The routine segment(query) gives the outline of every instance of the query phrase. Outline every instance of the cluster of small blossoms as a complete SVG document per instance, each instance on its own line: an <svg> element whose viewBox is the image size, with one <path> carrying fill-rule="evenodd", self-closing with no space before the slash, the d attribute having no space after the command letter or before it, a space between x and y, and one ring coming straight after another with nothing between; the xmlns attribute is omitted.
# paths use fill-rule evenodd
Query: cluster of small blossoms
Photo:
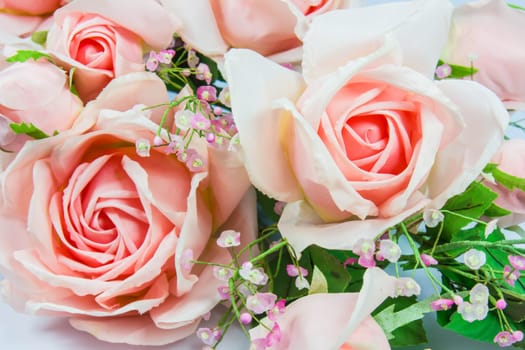
<svg viewBox="0 0 525 350"><path fill-rule="evenodd" d="M509 285L514 286L516 281L520 278L521 272L525 270L525 257L521 256L509 255L508 258L510 265L505 265L503 272L503 278Z"/></svg>
<svg viewBox="0 0 525 350"><path fill-rule="evenodd" d="M198 328L196 335L207 346L214 349L222 339L224 332L234 320L238 321L242 329L247 335L249 325L259 325L266 329L265 336L252 340L252 349L263 350L276 344L281 338L281 332L278 321L280 315L285 312L285 300L279 300L276 294L265 291L269 278L264 269L257 264L261 257L255 257L241 262L242 258L256 242L252 242L238 252L233 249L241 245L240 233L232 230L227 230L222 232L216 242L218 246L229 250L233 258L229 265L213 265L213 277L225 283L216 290L224 304L229 307L230 313L226 313L215 328ZM269 254L286 246L287 242L280 242L264 253ZM307 275L302 271L297 274Z"/></svg>
<svg viewBox="0 0 525 350"><path fill-rule="evenodd" d="M359 257L357 263L363 267L368 268L376 266L376 261L382 261L386 260L393 263L397 262L401 255L401 249L395 242L389 239L380 239L377 245L375 241L368 239L360 239L352 246L352 252Z"/></svg>
<svg viewBox="0 0 525 350"><path fill-rule="evenodd" d="M150 51L149 55L146 61L146 69L151 72L155 72L157 70L162 67L168 67L171 65L173 57L175 56L175 50L171 49L166 49L158 52L154 51Z"/></svg>
<svg viewBox="0 0 525 350"><path fill-rule="evenodd" d="M162 128L162 122L157 134L152 141L145 139L136 140L136 148L137 154L143 157L149 157L151 147L162 147L166 154L175 154L180 161L186 164L189 169L195 172L203 170L206 166L206 158L197 149L191 148L191 142L194 137L204 138L208 146L220 149L235 150L239 142L238 133L231 114L228 109L230 104L228 87L223 88L217 97L217 90L214 86L206 85L197 88L195 95L191 94L176 99L168 104L164 114L163 121L167 118L168 113L174 108L181 105L185 106L175 113L175 133L170 133ZM162 133L167 135L167 140L161 138Z"/></svg>

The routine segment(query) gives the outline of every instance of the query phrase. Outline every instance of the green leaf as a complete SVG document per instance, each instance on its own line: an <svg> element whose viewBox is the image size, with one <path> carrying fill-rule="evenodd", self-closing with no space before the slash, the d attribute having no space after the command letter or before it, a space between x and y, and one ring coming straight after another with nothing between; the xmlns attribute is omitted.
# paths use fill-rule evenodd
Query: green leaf
<svg viewBox="0 0 525 350"><path fill-rule="evenodd" d="M491 205L493 201L497 198L497 194L485 186L477 182L473 182L464 192L449 199L443 208L445 210L461 215L462 217L449 213L445 213L443 232L443 236L442 237L449 241L464 227L472 222L472 219L479 219ZM438 228L432 230L436 231Z"/></svg>
<svg viewBox="0 0 525 350"><path fill-rule="evenodd" d="M48 31L35 31L31 36L31 40L36 43L40 45L44 45L46 43Z"/></svg>
<svg viewBox="0 0 525 350"><path fill-rule="evenodd" d="M77 96L79 96L78 92L74 84L73 79L74 74L76 70L76 67L72 67L69 72L69 88L70 92Z"/></svg>
<svg viewBox="0 0 525 350"><path fill-rule="evenodd" d="M510 190L518 189L525 192L525 178L522 178L511 175L499 169L497 164L491 163L484 168L483 172L486 173L492 174L497 183L501 185Z"/></svg>
<svg viewBox="0 0 525 350"><path fill-rule="evenodd" d="M17 134L25 134L35 139L41 139L49 137L46 133L41 130L31 123L29 125L23 122L19 124L13 123L9 125L12 130Z"/></svg>
<svg viewBox="0 0 525 350"><path fill-rule="evenodd" d="M509 7L523 11L525 11L525 7L524 7L517 5L508 3L508 5Z"/></svg>
<svg viewBox="0 0 525 350"><path fill-rule="evenodd" d="M451 74L446 78L452 78L457 79L466 77L471 76L472 76L479 71L474 67L470 67L458 65L447 63L441 60L439 60L437 66L439 66L445 64L449 65L451 68Z"/></svg>
<svg viewBox="0 0 525 350"><path fill-rule="evenodd" d="M501 330L498 318L496 314L492 312L489 312L486 318L480 321L475 321L471 323L464 320L461 315L456 312L441 311L437 313L437 319L439 324L444 328L455 332L468 338L484 342L494 343L492 342L497 333Z"/></svg>
<svg viewBox="0 0 525 350"><path fill-rule="evenodd" d="M512 212L506 209L502 208L497 205L493 203L491 205L484 213L485 216L494 218L499 217L500 217L512 214Z"/></svg>
<svg viewBox="0 0 525 350"><path fill-rule="evenodd" d="M48 58L46 59L51 60L51 56L47 54L38 51L28 50L18 50L17 53L10 57L5 60L8 62L25 62L30 59L37 60L43 57Z"/></svg>
<svg viewBox="0 0 525 350"><path fill-rule="evenodd" d="M337 292L344 292L348 286L351 280L350 274L346 270L338 259L335 257L327 250L315 245L311 245L303 251L303 255L300 262L301 266L306 266L301 262L305 259L309 259L312 267L316 266L324 276L327 282L328 292L334 293Z"/></svg>
<svg viewBox="0 0 525 350"><path fill-rule="evenodd" d="M419 302L413 297L409 298L399 297L397 298L389 298L377 309L374 318L382 328L389 340L391 346L395 347L415 345L427 342L425 331L423 325L422 319L425 313L432 312L430 306L431 298Z"/></svg>

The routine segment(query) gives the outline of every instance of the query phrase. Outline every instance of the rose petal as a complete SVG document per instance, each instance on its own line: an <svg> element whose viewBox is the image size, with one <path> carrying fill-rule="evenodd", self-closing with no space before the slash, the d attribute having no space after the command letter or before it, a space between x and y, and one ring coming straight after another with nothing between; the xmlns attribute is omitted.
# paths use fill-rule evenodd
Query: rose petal
<svg viewBox="0 0 525 350"><path fill-rule="evenodd" d="M279 111L272 109L273 99L287 97L293 100L297 99L303 88L303 83L299 74L266 60L262 56L247 50L232 50L226 55L225 70L230 89L235 122L239 132L245 164L252 183L263 192L282 201L288 201L300 198L300 194L296 182L289 169L289 165L281 146L281 140L287 136L280 133L284 122ZM253 80L252 73L255 66L259 76L265 78ZM239 95L238 91L250 91L249 95L243 94ZM243 139L251 141L243 144Z"/></svg>
<svg viewBox="0 0 525 350"><path fill-rule="evenodd" d="M452 10L451 2L440 0L401 2L330 12L315 19L304 39L303 71L307 82L311 81L335 70L349 61L369 54L379 48L388 33L392 33L399 43L401 47L403 65L412 68L430 78L433 76L436 63L446 42L448 33L448 25ZM326 38L335 38L339 40L326 40ZM346 34L341 36L341 31Z"/></svg>
<svg viewBox="0 0 525 350"><path fill-rule="evenodd" d="M465 127L459 137L438 153L433 169L427 181L428 196L433 199L432 207L439 209L445 203L448 198L465 190L468 185L479 175L503 141L504 132L509 119L509 115L496 95L486 88L474 82L463 80L448 80L437 82L438 86L459 108L465 122Z"/></svg>

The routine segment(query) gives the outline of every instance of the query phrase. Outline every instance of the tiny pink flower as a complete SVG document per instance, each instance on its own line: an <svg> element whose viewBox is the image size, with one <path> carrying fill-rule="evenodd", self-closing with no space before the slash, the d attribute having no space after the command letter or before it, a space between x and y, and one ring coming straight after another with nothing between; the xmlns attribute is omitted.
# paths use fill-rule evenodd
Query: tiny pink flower
<svg viewBox="0 0 525 350"><path fill-rule="evenodd" d="M221 300L229 300L230 298L230 290L228 286L221 286L217 288L219 294L221 298Z"/></svg>
<svg viewBox="0 0 525 350"><path fill-rule="evenodd" d="M302 277L308 276L308 270L302 267L298 267L292 264L288 264L286 267L286 269L288 276L293 277L300 276L298 275L304 276Z"/></svg>
<svg viewBox="0 0 525 350"><path fill-rule="evenodd" d="M510 346L516 342L515 338L514 337L510 332L506 331L501 331L496 335L494 339L494 343L498 344L501 347L506 347Z"/></svg>
<svg viewBox="0 0 525 350"><path fill-rule="evenodd" d="M458 306L458 312L466 322L473 322L477 320L484 320L488 313L488 304L475 304L468 302L464 302Z"/></svg>
<svg viewBox="0 0 525 350"><path fill-rule="evenodd" d="M160 136L156 135L155 136L153 140L153 145L159 147L157 146L161 146L164 142Z"/></svg>
<svg viewBox="0 0 525 350"><path fill-rule="evenodd" d="M399 296L403 296L408 297L416 295L419 295L421 292L421 288L417 282L412 278L408 277L400 277L402 278L397 278L396 283L396 295Z"/></svg>
<svg viewBox="0 0 525 350"><path fill-rule="evenodd" d="M500 310L504 310L507 306L507 302L503 299L499 299L498 301L497 299L496 305L495 303L496 308Z"/></svg>
<svg viewBox="0 0 525 350"><path fill-rule="evenodd" d="M512 331L512 335L516 341L516 342L520 342L524 339L524 335L522 331L518 330L513 332Z"/></svg>
<svg viewBox="0 0 525 350"><path fill-rule="evenodd" d="M162 63L166 64L170 64L175 54L175 51L172 49L166 49L160 51L157 56L159 62Z"/></svg>
<svg viewBox="0 0 525 350"><path fill-rule="evenodd" d="M197 54L194 50L189 50L187 54L187 62L189 67L194 68L199 64L200 60Z"/></svg>
<svg viewBox="0 0 525 350"><path fill-rule="evenodd" d="M464 302L463 298L461 296L457 295L456 294L453 298L454 303L459 306L460 305Z"/></svg>
<svg viewBox="0 0 525 350"><path fill-rule="evenodd" d="M286 300L282 299L278 301L277 301L273 307L269 310L267 314L269 319L272 321L275 321L279 315L285 312L285 308Z"/></svg>
<svg viewBox="0 0 525 350"><path fill-rule="evenodd" d="M196 333L197 337L205 344L209 346L215 346L217 342L220 338L220 333L219 333L215 330L213 330L209 328L199 328Z"/></svg>
<svg viewBox="0 0 525 350"><path fill-rule="evenodd" d="M216 139L216 135L214 133L210 132L211 133L207 133L206 137L206 141L211 144L213 144L214 143Z"/></svg>
<svg viewBox="0 0 525 350"><path fill-rule="evenodd" d="M310 288L310 284L306 278L300 275L296 277L295 284L295 285L298 290L308 289Z"/></svg>
<svg viewBox="0 0 525 350"><path fill-rule="evenodd" d="M198 100L203 100L209 102L213 102L217 100L217 91L215 87L211 86L207 85L209 86L202 86L198 87L196 92Z"/></svg>
<svg viewBox="0 0 525 350"><path fill-rule="evenodd" d="M355 265L353 264L357 263L358 259L356 258L347 258L343 263L343 267L345 267L345 268L349 265Z"/></svg>
<svg viewBox="0 0 525 350"><path fill-rule="evenodd" d="M213 269L213 274L216 279L224 281L228 281L233 275L234 271L232 269L220 266L214 266Z"/></svg>
<svg viewBox="0 0 525 350"><path fill-rule="evenodd" d="M428 209L423 212L423 220L426 226L432 228L436 227L442 222L444 218L444 214L439 211L440 210L432 209Z"/></svg>
<svg viewBox="0 0 525 350"><path fill-rule="evenodd" d="M352 249L352 252L357 255L360 256L366 255L367 256L371 256L374 254L375 250L375 243L374 241L370 239L366 239L362 238L357 241L354 245Z"/></svg>
<svg viewBox="0 0 525 350"><path fill-rule="evenodd" d="M246 299L246 307L250 310L256 314L260 314L265 312L273 308L275 304L277 297L274 293L257 293L250 296Z"/></svg>
<svg viewBox="0 0 525 350"><path fill-rule="evenodd" d="M358 260L358 264L366 268L371 268L376 266L376 263L373 255L361 255Z"/></svg>
<svg viewBox="0 0 525 350"><path fill-rule="evenodd" d="M484 284L478 283L469 291L470 302L474 304L487 304L488 302L489 295L489 291L487 287Z"/></svg>
<svg viewBox="0 0 525 350"><path fill-rule="evenodd" d="M210 84L212 79L212 74L210 70L208 65L203 63L199 63L196 69L196 75L195 77L199 80L203 80L208 84Z"/></svg>
<svg viewBox="0 0 525 350"><path fill-rule="evenodd" d="M178 129L184 132L191 128L191 125L194 114L192 111L188 110L180 110L175 113L175 124Z"/></svg>
<svg viewBox="0 0 525 350"><path fill-rule="evenodd" d="M187 159L185 163L189 170L193 172L198 172L203 170L206 166L206 161L200 154L195 151L190 153L188 151L194 151L190 149L188 149L187 152L189 156Z"/></svg>
<svg viewBox="0 0 525 350"><path fill-rule="evenodd" d="M211 121L200 113L198 112L192 116L191 123L191 127L197 130L207 130L209 129L211 125Z"/></svg>
<svg viewBox="0 0 525 350"><path fill-rule="evenodd" d="M264 285L268 282L268 277L262 268L253 268L253 264L250 262L243 263L239 272L240 276L244 279L254 284L259 285Z"/></svg>
<svg viewBox="0 0 525 350"><path fill-rule="evenodd" d="M136 145L136 153L141 157L148 157L150 156L150 152L151 146L149 140L141 138L141 139L136 140L135 147Z"/></svg>
<svg viewBox="0 0 525 350"><path fill-rule="evenodd" d="M221 116L223 114L223 110L220 106L217 106L213 107L213 114L217 116Z"/></svg>
<svg viewBox="0 0 525 350"><path fill-rule="evenodd" d="M271 331L267 334L266 339L266 345L267 347L271 347L275 345L280 342L282 336L280 328L278 324L279 323L275 323Z"/></svg>
<svg viewBox="0 0 525 350"><path fill-rule="evenodd" d="M433 257L429 255L425 254L421 254L420 256L422 261L424 265L428 267L433 265L437 265L438 263L438 261Z"/></svg>
<svg viewBox="0 0 525 350"><path fill-rule="evenodd" d="M273 209L275 214L280 215L281 215L286 204L285 202L280 201L276 201Z"/></svg>
<svg viewBox="0 0 525 350"><path fill-rule="evenodd" d="M239 320L242 324L246 325L251 323L252 319L252 318L251 314L245 312L240 315Z"/></svg>
<svg viewBox="0 0 525 350"><path fill-rule="evenodd" d="M146 62L146 69L151 72L155 72L159 65L159 59L157 53L151 50L148 58Z"/></svg>
<svg viewBox="0 0 525 350"><path fill-rule="evenodd" d="M516 281L519 279L520 275L520 271L513 268L507 265L505 265L503 273L503 277L508 284L512 286L514 286Z"/></svg>
<svg viewBox="0 0 525 350"><path fill-rule="evenodd" d="M476 249L470 249L463 255L464 264L468 267L473 270L479 270L486 262L486 257L485 253Z"/></svg>
<svg viewBox="0 0 525 350"><path fill-rule="evenodd" d="M451 75L452 71L451 67L447 64L442 64L436 68L435 73L438 79L443 79Z"/></svg>
<svg viewBox="0 0 525 350"><path fill-rule="evenodd" d="M220 247L225 248L239 246L240 244L240 232L239 232L232 230L226 230L222 232L220 236L217 240L217 245Z"/></svg>
<svg viewBox="0 0 525 350"><path fill-rule="evenodd" d="M510 255L509 254L508 259L512 267L516 270L525 270L525 257L512 255Z"/></svg>
<svg viewBox="0 0 525 350"><path fill-rule="evenodd" d="M431 306L432 310L437 311L441 311L450 309L454 304L454 300L450 299L438 299L436 300L431 302Z"/></svg>
<svg viewBox="0 0 525 350"><path fill-rule="evenodd" d="M380 241L379 251L376 255L377 260L383 260L385 259L393 263L398 261L401 255L401 250L399 246L393 241L389 239L384 239Z"/></svg>
<svg viewBox="0 0 525 350"><path fill-rule="evenodd" d="M187 275L190 272L194 265L193 260L194 257L193 252L191 249L187 249L182 252L180 263L182 269Z"/></svg>

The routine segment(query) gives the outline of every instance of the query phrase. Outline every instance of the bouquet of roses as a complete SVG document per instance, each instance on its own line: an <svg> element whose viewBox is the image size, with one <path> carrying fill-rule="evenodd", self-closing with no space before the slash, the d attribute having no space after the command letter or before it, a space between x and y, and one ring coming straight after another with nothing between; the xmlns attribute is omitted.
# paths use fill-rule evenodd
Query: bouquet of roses
<svg viewBox="0 0 525 350"><path fill-rule="evenodd" d="M384 349L427 343L422 317L433 312L442 327L472 339L525 348L525 230L525 128L520 110L525 110L524 44L519 30L525 26L525 8L498 0L479 0L456 8L446 0L393 1L375 6L354 0L83 0L0 1L0 265L2 298L19 312L67 317L71 326L105 341L159 346L197 335L204 349L215 349L233 324L245 333L253 349L314 350ZM220 314L216 323L204 322L212 311ZM423 270L423 280L413 274Z"/></svg>

